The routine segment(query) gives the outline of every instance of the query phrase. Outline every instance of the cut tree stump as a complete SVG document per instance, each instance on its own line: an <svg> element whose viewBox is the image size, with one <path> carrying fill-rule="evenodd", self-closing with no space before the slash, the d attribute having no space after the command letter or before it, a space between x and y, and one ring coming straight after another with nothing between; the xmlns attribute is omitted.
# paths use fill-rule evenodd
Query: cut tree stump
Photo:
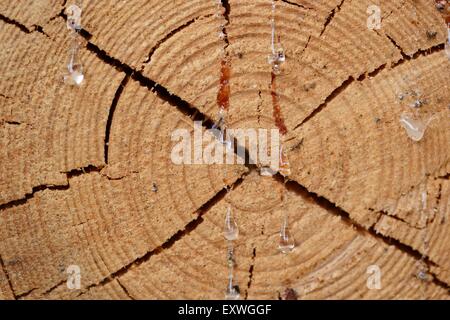
<svg viewBox="0 0 450 320"><path fill-rule="evenodd" d="M175 142L170 138L177 129L193 134L196 121L202 121L202 133L218 120L217 98L224 52L231 67L228 127L235 129L275 129L270 64L271 0L225 0L218 6L216 0L186 0L78 1L83 10L80 52L86 79L80 87L64 84L71 40L65 10L73 1L54 0L24 1L0 0L0 299L223 299L227 282L226 242L222 235L226 209L231 207L241 230L235 245L236 262L235 279L243 299L286 299L286 291L300 299L450 299L450 63L443 48L448 33L440 13L431 0L277 0L277 31L287 55L275 90L288 133L282 139L292 172L286 176L260 176L260 164L176 164L170 159ZM399 122L405 111L431 120L421 141L412 141ZM280 224L286 212L297 247L289 256L278 252ZM368 7L376 4L381 10L381 29L371 30L367 27ZM80 267L81 288L68 288L69 266ZM379 270L380 288L371 287L372 270ZM426 280L417 277L422 264L428 269ZM421 105L416 110L410 106L419 100ZM226 34L218 36L222 24Z"/></svg>

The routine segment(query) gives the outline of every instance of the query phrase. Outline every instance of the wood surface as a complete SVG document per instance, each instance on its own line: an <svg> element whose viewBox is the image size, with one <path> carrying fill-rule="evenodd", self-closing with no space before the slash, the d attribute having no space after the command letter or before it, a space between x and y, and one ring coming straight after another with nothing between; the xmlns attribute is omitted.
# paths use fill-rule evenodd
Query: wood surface
<svg viewBox="0 0 450 320"><path fill-rule="evenodd" d="M227 282L226 243L223 237L224 212L231 206L241 231L235 249L237 264L234 276L243 299L285 299L287 290L294 290L299 299L450 299L450 63L444 49L447 33L442 16L432 0L277 0L276 22L287 59L277 80L277 93L287 130L283 139L292 172L285 179L279 174L272 177L260 176L258 164L210 165L175 165L171 160L171 134L177 129L194 130L194 121L203 120L203 132L218 119L217 99L223 55L228 55L231 67L230 100L227 122L230 128L274 128L270 66L271 0L257 0L189 0L77 1L83 10L80 51L86 79L80 87L63 83L71 41L65 9L73 3L69 0L0 1L0 299L223 299ZM412 96L400 97L415 91L423 103L418 111L423 117L432 117L422 141L411 141L399 120L403 112L411 112ZM296 248L289 256L277 251L283 214L289 213L290 230L296 241ZM368 6L377 4L381 9L381 30L367 29ZM81 289L69 290L66 284L70 264L81 268ZM368 289L368 267L376 265L381 270L381 289ZM427 282L417 278L421 260L430 271ZM225 26L226 38L219 38L220 24Z"/></svg>

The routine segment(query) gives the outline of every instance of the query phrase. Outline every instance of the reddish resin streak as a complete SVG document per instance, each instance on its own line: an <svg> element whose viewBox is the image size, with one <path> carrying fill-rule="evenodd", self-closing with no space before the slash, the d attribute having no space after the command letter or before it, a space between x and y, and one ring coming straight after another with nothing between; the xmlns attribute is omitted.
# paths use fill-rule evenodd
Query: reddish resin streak
<svg viewBox="0 0 450 320"><path fill-rule="evenodd" d="M281 112L281 107L280 107L278 95L276 91L276 76L274 72L272 72L271 75L271 90L273 109L273 115L275 123L281 134L284 135L287 133L287 129Z"/></svg>
<svg viewBox="0 0 450 320"><path fill-rule="evenodd" d="M217 97L217 103L219 107L220 108L226 111L229 109L230 101L229 103L230 97L230 76L231 70L229 61L227 58L223 58L221 62L221 67L220 84L219 91Z"/></svg>

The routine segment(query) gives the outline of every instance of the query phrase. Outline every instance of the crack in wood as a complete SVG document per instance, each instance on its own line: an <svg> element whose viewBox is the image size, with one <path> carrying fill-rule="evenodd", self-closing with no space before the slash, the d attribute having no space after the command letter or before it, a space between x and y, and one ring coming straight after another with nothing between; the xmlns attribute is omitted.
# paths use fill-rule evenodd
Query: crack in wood
<svg viewBox="0 0 450 320"><path fill-rule="evenodd" d="M346 80L338 87L332 91L330 95L327 96L325 100L297 125L294 127L293 131L294 131L309 121L319 113L334 99L338 96L356 80L351 76Z"/></svg>
<svg viewBox="0 0 450 320"><path fill-rule="evenodd" d="M256 255L256 247L254 247L253 250L251 260L251 264L249 268L249 274L248 279L247 288L245 292L244 300L247 300L248 298L248 293L250 289L252 284L254 267L255 263Z"/></svg>
<svg viewBox="0 0 450 320"><path fill-rule="evenodd" d="M280 1L289 5L295 6L299 8L301 8L307 10L312 10L315 8L308 7L302 4L293 2L291 1L286 0L282 0Z"/></svg>
<svg viewBox="0 0 450 320"><path fill-rule="evenodd" d="M224 8L224 11L223 16L226 22L224 26L223 27L224 39L225 45L224 49L226 50L228 47L230 43L229 42L227 27L230 25L230 19L231 7L229 3L229 0L220 0L223 8Z"/></svg>
<svg viewBox="0 0 450 320"><path fill-rule="evenodd" d="M1 14L0 15L0 20L4 21L6 23L14 26L21 30L23 32L28 34L32 33L32 30L28 29L26 26L15 20L7 17Z"/></svg>
<svg viewBox="0 0 450 320"><path fill-rule="evenodd" d="M162 45L168 40L174 36L178 33L185 29L195 22L200 19L207 18L208 18L214 15L212 14L202 16L198 16L192 19L175 29L171 31L158 41L157 41L156 45L152 47L149 53L147 58L143 63L141 70L146 66L144 65L150 63L153 55L160 47Z"/></svg>
<svg viewBox="0 0 450 320"><path fill-rule="evenodd" d="M32 187L32 192L24 194L24 197L10 201L6 203L0 205L0 211L2 211L14 207L20 206L25 204L37 194L46 190L68 190L70 187L69 180L74 177L93 172L100 172L104 166L97 166L89 165L89 166L73 169L69 171L61 171L60 173L66 174L67 178L67 184L63 185L59 185L45 184Z"/></svg>
<svg viewBox="0 0 450 320"><path fill-rule="evenodd" d="M113 121L114 113L118 104L120 98L122 93L130 78L130 74L126 74L124 78L117 89L110 107L107 120L105 132L104 147L104 159L106 166L109 162L109 148L110 134Z"/></svg>
<svg viewBox="0 0 450 320"><path fill-rule="evenodd" d="M6 23L12 25L16 27L23 32L27 34L30 34L34 32L38 32L44 35L48 38L50 39L49 35L46 34L43 30L42 26L36 25L32 25L32 27L34 28L30 29L24 25L17 21L1 14L0 15L0 20L1 20Z"/></svg>
<svg viewBox="0 0 450 320"><path fill-rule="evenodd" d="M9 276L8 272L6 268L2 257L0 253L0 267L1 267L4 274L7 280L9 288L10 288L11 294L12 294L14 299L17 300L17 297L13 288L13 286Z"/></svg>
<svg viewBox="0 0 450 320"><path fill-rule="evenodd" d="M33 187L31 193L26 193L25 196L19 199L16 199L0 205L0 211L2 211L8 209L26 204L30 199L34 198L35 194L38 193L42 192L46 190L68 190L69 188L69 184L65 185L60 185L62 186L53 185L41 185Z"/></svg>
<svg viewBox="0 0 450 320"><path fill-rule="evenodd" d="M86 48L97 55L102 61L115 67L126 74L124 81L130 78L155 91L160 98L168 102L184 114L189 116L194 120L201 119L206 121L208 126L212 126L212 121L197 109L181 98L171 93L168 89L147 77L143 76L141 72L135 70L130 66L111 56L89 41L93 35L82 29L80 33L88 42ZM391 238L375 231L373 226L368 229L361 226L351 219L349 214L327 199L308 190L296 181L290 180L287 187L296 185L295 189L299 189L302 196L310 198L333 214L338 215L345 221L360 230L366 232L390 245L394 245L399 250L417 259L422 257L421 253L396 239ZM113 273L108 277L98 283L87 287L87 291L93 287L107 283L127 272L131 266L141 264L162 251L171 247L178 241L195 229L203 222L202 215L206 213L209 207L221 200L225 193L223 189L198 210L198 217L186 225L184 229L177 232L160 246ZM308 121L319 112L332 100L348 87L356 79L349 77L325 99L325 101L297 126L294 130ZM407 60L411 60L423 55L427 55L444 49L444 43L425 50L420 49L411 56L407 56L399 46L390 37L386 35L402 54L403 59L392 67L396 66ZM23 203L33 197L35 193L48 189L66 190L68 186L44 186L33 187L33 192L24 198L0 206L0 210ZM30 30L25 26L0 14L0 20L15 26L26 33L37 31L44 34L42 28L36 25L34 30ZM69 177L76 176L88 172L99 171L99 168L91 168L87 167L66 172ZM345 0L342 0L340 4L332 10L325 23L321 35L323 34L337 12L339 12ZM230 7L227 0L221 0L225 10L224 16L229 24ZM435 284L448 290L449 286L432 274ZM385 63L367 75L374 76L387 67ZM438 266L426 256L424 261L429 265ZM121 94L116 92L115 98L118 102ZM240 183L245 179L246 175L242 175L239 179ZM250 270L249 289L251 284L252 270ZM67 19L63 12L57 15ZM226 33L226 45L229 45L228 37ZM114 112L112 104L110 111L110 115ZM152 50L149 55L148 62L151 60ZM7 274L4 268L3 262L0 257L3 270ZM105 159L107 162L107 152L105 152ZM12 286L7 275L10 286L12 291ZM305 48L305 50L309 43L309 38ZM253 259L256 254L255 247ZM106 148L106 139L105 135L105 150ZM62 285L58 283L55 287ZM293 4L287 1L282 2ZM121 285L125 291L127 290Z"/></svg>
<svg viewBox="0 0 450 320"><path fill-rule="evenodd" d="M326 20L324 24L324 26L319 36L319 37L322 36L328 26L331 22L335 16L335 14L341 10L341 6L342 6L345 0L341 0L340 4L339 4L331 11Z"/></svg>
<svg viewBox="0 0 450 320"><path fill-rule="evenodd" d="M126 295L131 299L129 300L136 300L129 292L127 288L120 282L118 278L116 280L118 284L122 289Z"/></svg>

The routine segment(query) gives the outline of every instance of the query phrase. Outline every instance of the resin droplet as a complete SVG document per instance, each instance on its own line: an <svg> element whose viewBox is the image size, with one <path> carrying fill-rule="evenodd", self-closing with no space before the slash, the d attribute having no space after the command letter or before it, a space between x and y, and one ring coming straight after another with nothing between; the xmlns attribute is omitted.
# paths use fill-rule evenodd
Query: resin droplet
<svg viewBox="0 0 450 320"><path fill-rule="evenodd" d="M280 148L280 166L279 173L285 177L290 175L291 173L291 169L289 161L282 148Z"/></svg>
<svg viewBox="0 0 450 320"><path fill-rule="evenodd" d="M67 64L68 71L68 75L65 76L65 82L70 85L75 85L80 86L84 79L83 68L81 64L82 63L77 62L76 55L77 54L72 54L68 66Z"/></svg>
<svg viewBox="0 0 450 320"><path fill-rule="evenodd" d="M225 130L226 130L226 121L227 111L221 108L218 114L218 119L216 123L214 123L211 129L213 130L214 134L219 141L221 143L226 146L227 150L232 148L232 141L227 138Z"/></svg>
<svg viewBox="0 0 450 320"><path fill-rule="evenodd" d="M270 56L269 54L268 61L269 63L272 67L273 73L278 76L281 72L281 66L285 61L285 55L284 50L280 45Z"/></svg>
<svg viewBox="0 0 450 320"><path fill-rule="evenodd" d="M82 9L76 5L72 4L66 9L67 19L67 29L77 31L81 30L81 17Z"/></svg>
<svg viewBox="0 0 450 320"><path fill-rule="evenodd" d="M236 264L235 258L234 255L234 250L232 245L230 244L227 251L227 264L230 269L234 268Z"/></svg>
<svg viewBox="0 0 450 320"><path fill-rule="evenodd" d="M417 274L417 278L422 281L426 282L430 280L430 278L428 272L424 270L420 270Z"/></svg>
<svg viewBox="0 0 450 320"><path fill-rule="evenodd" d="M228 207L227 210L225 221L224 235L225 239L229 240L230 241L236 240L238 238L239 232L237 224L232 215L232 211L230 207Z"/></svg>
<svg viewBox="0 0 450 320"><path fill-rule="evenodd" d="M400 118L400 122L403 127L406 131L409 137L414 141L419 141L423 138L427 125L423 123L424 122L418 119L413 119L412 115L406 114L402 114Z"/></svg>
<svg viewBox="0 0 450 320"><path fill-rule="evenodd" d="M233 276L231 275L230 274L227 287L225 295L225 299L228 300L239 300L240 298L240 296L239 287L233 285Z"/></svg>
<svg viewBox="0 0 450 320"><path fill-rule="evenodd" d="M279 248L280 252L287 254L293 251L295 247L295 241L293 237L290 233L288 227L288 218L286 217L283 222L281 227L280 234L280 239Z"/></svg>

